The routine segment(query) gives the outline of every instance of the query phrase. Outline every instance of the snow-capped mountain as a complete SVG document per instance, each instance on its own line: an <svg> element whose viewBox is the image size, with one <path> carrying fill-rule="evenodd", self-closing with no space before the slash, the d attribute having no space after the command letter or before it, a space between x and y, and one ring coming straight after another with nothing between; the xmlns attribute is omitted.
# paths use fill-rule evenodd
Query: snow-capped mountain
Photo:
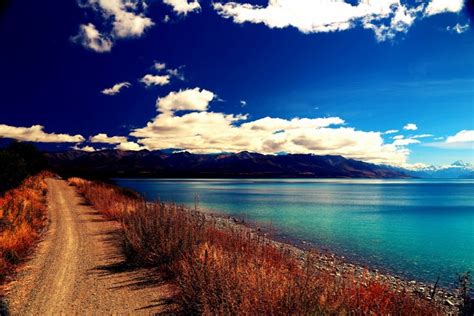
<svg viewBox="0 0 474 316"><path fill-rule="evenodd" d="M474 165L463 161L458 160L449 165L438 166L430 165L423 165L415 168L405 169L402 169L408 174L415 177L426 178L474 178Z"/></svg>

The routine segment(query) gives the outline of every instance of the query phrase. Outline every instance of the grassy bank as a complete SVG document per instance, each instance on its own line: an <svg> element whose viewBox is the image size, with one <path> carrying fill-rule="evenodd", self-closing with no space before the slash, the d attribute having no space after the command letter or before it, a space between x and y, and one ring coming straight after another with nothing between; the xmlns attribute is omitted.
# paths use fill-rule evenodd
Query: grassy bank
<svg viewBox="0 0 474 316"><path fill-rule="evenodd" d="M187 314L321 314L434 315L443 314L443 308L436 303L417 297L403 288L396 288L382 281L353 274L340 274L335 266L325 270L317 269L314 263L316 255L308 253L303 260L264 237L236 225L220 225L217 221L207 218L201 213L172 204L148 203L135 193L112 186L74 178L69 182L76 186L90 204L106 216L122 223L123 251L132 263L139 265L160 267L169 273L178 290L175 300L181 311Z"/></svg>
<svg viewBox="0 0 474 316"><path fill-rule="evenodd" d="M15 270L15 267L27 258L47 223L47 211L46 200L47 186L44 179L51 174L44 172L37 175L25 179L19 187L8 191L2 196L0 196L0 284L4 282L7 276Z"/></svg>

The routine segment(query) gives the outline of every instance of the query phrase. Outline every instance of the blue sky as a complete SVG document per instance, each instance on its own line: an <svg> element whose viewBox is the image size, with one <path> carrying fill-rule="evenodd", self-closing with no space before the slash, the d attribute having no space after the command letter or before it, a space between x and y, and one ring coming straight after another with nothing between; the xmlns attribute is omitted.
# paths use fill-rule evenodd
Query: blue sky
<svg viewBox="0 0 474 316"><path fill-rule="evenodd" d="M50 150L74 148L89 150L115 147L128 150L176 148L203 153L246 150L267 153L294 153L337 154L372 162L402 165L419 163L447 164L460 159L474 164L474 34L463 0L408 1L392 0L333 1L289 0L222 2L174 0L82 0L75 1L34 2L26 6L12 0L0 15L1 57L0 137L38 142L41 147Z"/></svg>

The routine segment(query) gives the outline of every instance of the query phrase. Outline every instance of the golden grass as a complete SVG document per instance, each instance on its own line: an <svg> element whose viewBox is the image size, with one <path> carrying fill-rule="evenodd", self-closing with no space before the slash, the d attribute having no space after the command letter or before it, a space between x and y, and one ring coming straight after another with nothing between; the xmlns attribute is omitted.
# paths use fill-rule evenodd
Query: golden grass
<svg viewBox="0 0 474 316"><path fill-rule="evenodd" d="M295 314L309 315L320 314L345 315L442 315L441 307L429 301L416 297L402 289L395 289L390 285L368 277L352 275L341 275L334 269L330 271L318 269L316 264L317 256L309 253L304 263L287 251L278 248L267 239L240 228L222 228L210 220L206 220L203 214L171 204L147 203L139 196L113 186L73 178L70 183L76 185L88 201L104 214L121 222L125 253L136 264L164 267L171 272L179 290L175 299L182 312L188 314L276 314L280 315Z"/></svg>
<svg viewBox="0 0 474 316"><path fill-rule="evenodd" d="M0 283L4 282L7 275L13 272L16 265L22 262L30 253L46 224L47 214L46 200L47 186L44 179L52 174L44 172L34 176L30 177L23 181L20 187L6 192L0 200Z"/></svg>

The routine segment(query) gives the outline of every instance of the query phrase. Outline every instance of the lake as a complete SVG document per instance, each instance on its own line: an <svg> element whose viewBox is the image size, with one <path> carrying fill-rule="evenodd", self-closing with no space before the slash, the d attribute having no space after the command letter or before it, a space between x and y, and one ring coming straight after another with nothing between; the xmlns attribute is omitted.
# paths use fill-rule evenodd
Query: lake
<svg viewBox="0 0 474 316"><path fill-rule="evenodd" d="M403 180L341 179L115 179L118 185L136 190L151 200L171 201L195 207L193 202L198 199L200 209L245 219L252 222L270 225L284 236L313 244L317 247L327 249L352 261L421 281L434 282L439 274L441 282L444 286L456 283L457 273L474 271L474 180L421 180L417 179Z"/></svg>

